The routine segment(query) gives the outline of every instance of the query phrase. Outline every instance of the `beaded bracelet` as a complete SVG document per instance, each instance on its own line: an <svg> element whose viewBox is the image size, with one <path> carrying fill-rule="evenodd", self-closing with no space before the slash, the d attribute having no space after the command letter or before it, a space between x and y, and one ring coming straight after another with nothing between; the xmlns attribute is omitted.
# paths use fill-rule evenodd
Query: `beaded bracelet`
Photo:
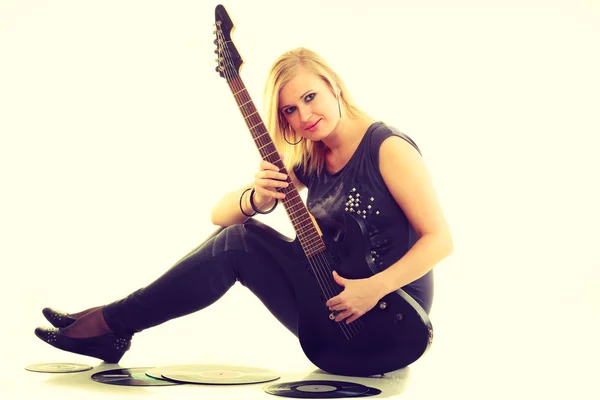
<svg viewBox="0 0 600 400"><path fill-rule="evenodd" d="M275 202L272 208L266 211L262 211L257 208L253 201L253 195L255 192L254 188L253 187L250 196L250 203L252 208L256 213L263 214L267 214L272 212L276 207L278 203L278 199L276 197Z"/></svg>
<svg viewBox="0 0 600 400"><path fill-rule="evenodd" d="M245 212L242 206L242 201L245 193L249 191L250 190L254 190L253 188L249 188L245 190L240 197L240 199L239 203L240 209L242 213L243 214L248 217L252 217L252 216L256 215L256 211L255 213L250 215L245 213ZM251 202L252 204L252 199Z"/></svg>

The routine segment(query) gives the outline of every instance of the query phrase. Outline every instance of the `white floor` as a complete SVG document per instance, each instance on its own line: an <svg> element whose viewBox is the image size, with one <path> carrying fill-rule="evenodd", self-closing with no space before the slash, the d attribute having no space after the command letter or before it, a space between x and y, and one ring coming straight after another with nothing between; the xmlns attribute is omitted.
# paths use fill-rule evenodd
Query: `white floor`
<svg viewBox="0 0 600 400"><path fill-rule="evenodd" d="M102 363L92 358L70 354L53 348L38 340L33 334L33 328L44 321L41 315L13 315L19 323L10 326L11 332L4 331L2 340L7 342L8 359L3 359L0 373L2 398L60 398L78 396L85 398L177 398L181 399L194 398L275 398L262 389L273 384L301 380L334 380L361 383L381 390L380 399L399 396L414 399L451 398L474 399L536 398L553 399L565 398L594 399L599 394L595 383L599 369L593 363L600 355L597 339L600 333L597 324L598 311L577 303L549 304L542 308L535 301L529 305L507 292L503 298L467 307L467 297L443 295L432 314L436 336L429 352L410 367L379 378L357 378L327 375L321 372L304 357L295 339L276 322L245 289L235 286L220 302L201 312L162 325L138 334L131 348L118 365ZM167 366L183 364L227 364L271 369L282 375L277 381L248 385L211 386L190 384L160 387L124 387L97 383L90 379L92 374L106 369ZM85 372L57 374L28 372L24 366L46 362L67 362L89 364L95 368ZM237 311L244 312L236 321L230 318ZM210 332L202 327L208 325L213 328Z"/></svg>

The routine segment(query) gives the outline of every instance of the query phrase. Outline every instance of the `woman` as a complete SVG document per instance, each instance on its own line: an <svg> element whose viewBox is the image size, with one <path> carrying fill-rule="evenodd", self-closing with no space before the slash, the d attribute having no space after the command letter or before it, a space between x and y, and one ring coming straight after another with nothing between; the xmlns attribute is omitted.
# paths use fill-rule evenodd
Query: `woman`
<svg viewBox="0 0 600 400"><path fill-rule="evenodd" d="M271 68L264 93L267 103L266 124L276 146L281 153L291 180L298 191L308 188L307 206L324 235L338 237L343 234L342 224L345 212L360 215L368 228L373 260L381 272L365 279L348 279L333 272L334 280L345 289L339 294L327 300L328 309L339 312L335 320L342 323L351 323L366 313L385 295L401 288L410 295L429 313L433 296L432 267L452 252L452 239L418 148L410 138L382 122L376 121L357 107L341 79L320 56L305 48L298 48L279 57ZM255 230L247 227L254 224L249 218L256 213L269 213L285 195L280 189L287 187L286 176L274 165L263 160L252 182L242 189L226 194L212 210L211 221L222 228L151 284L113 303L72 314L45 308L42 312L56 328L36 328L36 335L57 348L102 359L107 362L118 362L130 346L130 340L135 333L208 306L220 298L237 281L251 290L280 322L296 335L297 307L293 285L270 251L288 242L271 234L269 244L257 239Z"/></svg>

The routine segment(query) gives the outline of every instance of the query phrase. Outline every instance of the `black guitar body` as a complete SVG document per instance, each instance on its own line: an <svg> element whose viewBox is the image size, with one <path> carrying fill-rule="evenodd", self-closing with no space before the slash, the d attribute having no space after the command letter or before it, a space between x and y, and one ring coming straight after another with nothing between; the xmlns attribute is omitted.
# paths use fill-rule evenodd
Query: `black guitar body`
<svg viewBox="0 0 600 400"><path fill-rule="evenodd" d="M432 341L433 331L431 323L426 313L418 303L402 290L398 290L383 297L376 306L357 320L347 325L346 335L338 324L347 324L330 319L331 312L325 305L326 299L319 283L324 281L325 274L318 273L319 281L313 271L296 238L289 246L273 249L272 256L279 258L295 289L299 308L298 333L301 346L308 359L324 371L337 375L366 376L381 374L405 367L415 361L427 351ZM335 270L343 277L351 279L367 278L375 274L376 270L370 256L369 241L363 221L351 214L345 214L345 234L339 242L324 239L333 262L328 267L327 285L340 288L334 293L344 290L333 279L331 271ZM269 228L255 226L263 232L255 236L262 237L273 246L268 236L273 235L283 238L278 232ZM290 252L297 254L298 263L290 263ZM254 230L253 224L247 224L247 229ZM349 330L351 338L346 337Z"/></svg>

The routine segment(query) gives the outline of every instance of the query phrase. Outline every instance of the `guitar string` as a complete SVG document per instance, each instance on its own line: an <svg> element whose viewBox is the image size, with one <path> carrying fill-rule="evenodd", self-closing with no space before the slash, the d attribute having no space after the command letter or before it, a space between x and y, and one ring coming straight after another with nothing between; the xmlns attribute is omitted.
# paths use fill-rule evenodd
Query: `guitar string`
<svg viewBox="0 0 600 400"><path fill-rule="evenodd" d="M328 263L323 252L319 252L316 259L315 256L307 257L310 265L316 273L317 280L323 291L331 298L337 291L338 295L341 291L340 286L334 281L335 286L331 287L331 280L326 279L331 273ZM363 326L362 321L358 319L349 324L345 323L339 324L347 339L353 336L352 333L357 333L358 329ZM224 71L222 71L227 77L229 81L237 92L246 88L235 87L234 75L238 75L233 68L233 74L227 66L223 66ZM248 127L252 130L251 126L255 128L259 125L264 124L260 118L257 122L251 114L250 118L246 118ZM234 66L230 57L228 51L223 51L223 56L231 66ZM221 39L223 45L228 42L224 39L221 29L217 29L218 39ZM261 149L266 145L272 147L270 141L266 140L267 143L261 143L261 138L255 139L259 142ZM253 102L248 93L246 93L248 98L243 103ZM346 332L347 329L354 332ZM338 313L334 311L334 316ZM356 321L358 326L354 326ZM248 124L250 121L253 125ZM325 269L330 271L323 271Z"/></svg>

